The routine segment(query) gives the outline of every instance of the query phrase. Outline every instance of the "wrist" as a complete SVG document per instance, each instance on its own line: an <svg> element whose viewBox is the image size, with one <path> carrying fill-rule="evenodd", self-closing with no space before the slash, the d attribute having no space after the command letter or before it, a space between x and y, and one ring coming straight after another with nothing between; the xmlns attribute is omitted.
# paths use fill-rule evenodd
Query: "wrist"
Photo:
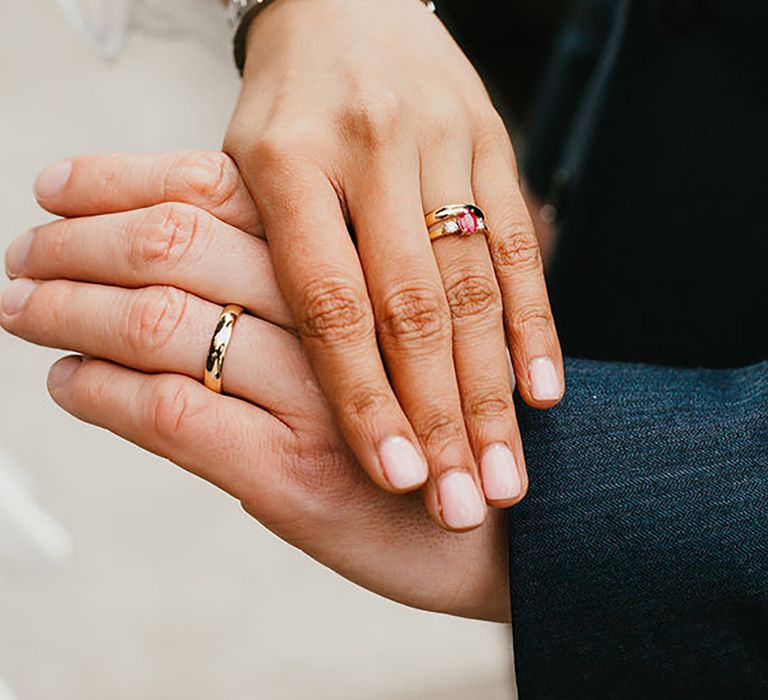
<svg viewBox="0 0 768 700"><path fill-rule="evenodd" d="M233 49L235 65L242 76L244 71L247 54L247 40L250 28L253 23L261 12L273 4L285 2L287 0L228 0L229 21L234 30ZM428 12L435 13L436 9L434 0L412 0L423 5Z"/></svg>

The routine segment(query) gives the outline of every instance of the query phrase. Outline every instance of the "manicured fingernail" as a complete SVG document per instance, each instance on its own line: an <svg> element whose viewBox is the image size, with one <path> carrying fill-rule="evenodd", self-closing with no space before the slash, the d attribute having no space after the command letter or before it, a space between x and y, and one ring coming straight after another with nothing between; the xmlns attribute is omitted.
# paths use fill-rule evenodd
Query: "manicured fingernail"
<svg viewBox="0 0 768 700"><path fill-rule="evenodd" d="M446 474L440 479L438 489L443 519L448 526L454 529L465 529L478 526L484 521L486 511L484 502L471 475L462 471L453 471Z"/></svg>
<svg viewBox="0 0 768 700"><path fill-rule="evenodd" d="M422 485L428 477L428 467L412 444L407 439L397 436L384 439L379 448L379 455L385 475L390 484L398 489L407 489Z"/></svg>
<svg viewBox="0 0 768 700"><path fill-rule="evenodd" d="M561 397L562 391L559 376L551 359L547 357L540 357L532 360L529 368L531 388L534 399L544 401L558 399Z"/></svg>
<svg viewBox="0 0 768 700"><path fill-rule="evenodd" d="M6 251L5 262L5 266L7 275L12 278L17 277L21 272L30 250L34 236L34 230L29 230L14 240Z"/></svg>
<svg viewBox="0 0 768 700"><path fill-rule="evenodd" d="M72 161L66 160L52 164L42 171L38 177L35 184L35 193L39 199L47 199L52 197L59 193L64 187L69 179L72 171Z"/></svg>
<svg viewBox="0 0 768 700"><path fill-rule="evenodd" d="M71 356L62 359L52 366L49 372L48 381L49 390L55 390L60 388L66 384L75 372L82 364L84 358L77 356Z"/></svg>
<svg viewBox="0 0 768 700"><path fill-rule="evenodd" d="M12 281L5 291L2 298L2 307L3 313L10 316L19 313L24 307L31 293L37 288L38 284L28 279L17 279Z"/></svg>
<svg viewBox="0 0 768 700"><path fill-rule="evenodd" d="M497 443L486 448L481 460L481 474L485 496L490 500L503 500L515 498L519 495L522 487L519 473L513 453L505 444Z"/></svg>

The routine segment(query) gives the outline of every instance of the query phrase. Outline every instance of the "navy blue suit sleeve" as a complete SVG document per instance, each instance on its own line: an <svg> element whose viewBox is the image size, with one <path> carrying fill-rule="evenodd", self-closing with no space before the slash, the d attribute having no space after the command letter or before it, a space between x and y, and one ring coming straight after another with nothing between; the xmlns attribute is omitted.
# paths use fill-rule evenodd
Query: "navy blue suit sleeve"
<svg viewBox="0 0 768 700"><path fill-rule="evenodd" d="M682 370L572 360L567 364L568 394L562 404L547 413L519 407L531 483L530 493L523 503L510 511L510 571L516 667L521 700L711 698L768 699L768 363L734 370Z"/></svg>

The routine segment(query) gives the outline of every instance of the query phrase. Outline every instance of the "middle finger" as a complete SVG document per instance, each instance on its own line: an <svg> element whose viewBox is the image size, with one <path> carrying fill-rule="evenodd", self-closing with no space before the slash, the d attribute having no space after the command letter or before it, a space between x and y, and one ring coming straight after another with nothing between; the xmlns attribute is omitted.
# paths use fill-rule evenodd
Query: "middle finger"
<svg viewBox="0 0 768 700"><path fill-rule="evenodd" d="M135 211L55 221L31 230L16 239L6 253L6 269L10 277L23 276L38 279L67 279L137 288L156 284L173 285L220 304L239 304L268 321L288 328L292 323L290 313L276 283L266 242L228 225L201 209L186 204L166 203Z"/></svg>
<svg viewBox="0 0 768 700"><path fill-rule="evenodd" d="M430 477L425 494L427 507L434 519L452 529L461 530L481 525L485 517L485 504L481 494L479 478L464 424L453 358L450 314L437 267L429 242L421 209L418 154L408 155L405 148L377 156L373 162L367 162L364 174L347 192L350 215L358 235L358 249L365 271L368 288L373 303L379 341L396 394L422 445L430 468Z"/></svg>

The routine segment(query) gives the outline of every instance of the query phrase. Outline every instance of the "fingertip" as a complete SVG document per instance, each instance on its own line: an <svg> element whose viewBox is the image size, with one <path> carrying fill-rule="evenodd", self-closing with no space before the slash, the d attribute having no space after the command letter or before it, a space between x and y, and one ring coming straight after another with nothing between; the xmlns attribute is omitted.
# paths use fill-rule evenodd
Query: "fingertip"
<svg viewBox="0 0 768 700"><path fill-rule="evenodd" d="M2 295L0 302L0 323L7 329L6 323L13 317L17 316L25 307L32 293L38 288L39 284L37 281L26 278L14 278L6 288Z"/></svg>
<svg viewBox="0 0 768 700"><path fill-rule="evenodd" d="M564 384L562 372L558 370L555 360L547 356L534 357L528 364L526 380L519 383L518 388L524 401L533 408L546 409L556 406L562 399L564 394Z"/></svg>
<svg viewBox="0 0 768 700"><path fill-rule="evenodd" d="M38 176L35 182L34 189L37 200L42 204L60 194L68 182L71 176L73 168L73 162L70 160L63 160L52 164L44 169Z"/></svg>
<svg viewBox="0 0 768 700"><path fill-rule="evenodd" d="M57 361L50 369L48 374L47 383L48 391L54 399L61 394L61 392L71 379L75 373L84 364L84 358L81 356L68 356Z"/></svg>
<svg viewBox="0 0 768 700"><path fill-rule="evenodd" d="M488 505L494 508L501 509L505 509L513 507L521 503L527 497L529 483L526 475L524 475L521 480L521 485L520 490L515 497L500 499L495 499L487 498Z"/></svg>
<svg viewBox="0 0 768 700"><path fill-rule="evenodd" d="M487 513L486 502L475 479L469 472L456 469L443 474L438 480L437 485L439 512L443 527L454 532L465 532L473 530L479 527L484 523Z"/></svg>
<svg viewBox="0 0 768 700"><path fill-rule="evenodd" d="M511 505L519 499L523 490L523 481L517 459L508 445L500 442L489 445L484 451L480 460L480 472L484 493L488 503L496 507L505 507Z"/></svg>
<svg viewBox="0 0 768 700"><path fill-rule="evenodd" d="M7 249L5 255L5 271L9 279L14 279L20 276L24 268L25 263L29 255L36 232L35 229L30 229L15 239Z"/></svg>
<svg viewBox="0 0 768 700"><path fill-rule="evenodd" d="M379 446L378 455L385 478L392 491L402 493L413 491L423 486L429 476L428 465L410 440L400 436L391 436L384 439Z"/></svg>

